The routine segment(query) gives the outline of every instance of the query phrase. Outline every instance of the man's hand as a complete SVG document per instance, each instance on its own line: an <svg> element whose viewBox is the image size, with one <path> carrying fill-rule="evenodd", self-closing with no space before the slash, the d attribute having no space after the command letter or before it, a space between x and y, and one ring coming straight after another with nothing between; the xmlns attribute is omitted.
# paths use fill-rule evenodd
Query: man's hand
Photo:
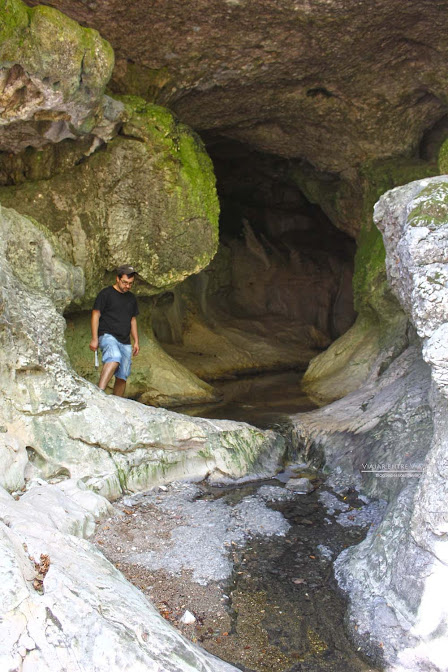
<svg viewBox="0 0 448 672"><path fill-rule="evenodd" d="M133 350L132 352L133 356L137 356L139 353L140 347L139 349L139 344L137 341L133 346Z"/></svg>
<svg viewBox="0 0 448 672"><path fill-rule="evenodd" d="M98 331L100 315L101 315L100 311L93 309L91 316L91 341L89 347L91 351L97 351L99 346Z"/></svg>
<svg viewBox="0 0 448 672"><path fill-rule="evenodd" d="M97 351L99 346L98 339L92 338L92 339L89 345L90 350L95 351Z"/></svg>

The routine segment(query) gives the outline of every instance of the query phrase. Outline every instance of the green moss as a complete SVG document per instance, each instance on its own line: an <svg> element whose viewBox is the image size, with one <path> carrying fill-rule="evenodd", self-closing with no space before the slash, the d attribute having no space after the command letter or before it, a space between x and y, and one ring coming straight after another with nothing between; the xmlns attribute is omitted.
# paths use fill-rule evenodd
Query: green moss
<svg viewBox="0 0 448 672"><path fill-rule="evenodd" d="M190 196L196 208L202 207L207 218L213 226L216 233L218 233L219 211L219 203L217 198L213 167L211 160L198 136L188 131L187 127L182 125L180 128L182 132L179 144L179 152L182 165L183 178L187 181L190 187Z"/></svg>
<svg viewBox="0 0 448 672"><path fill-rule="evenodd" d="M437 171L436 166L416 159L397 158L378 161L367 162L360 167L359 174L362 191L361 229L359 234L357 250L355 258L355 270L353 282L355 305L357 311L373 317L380 322L385 322L394 317L395 312L401 310L388 288L385 265L385 250L381 234L372 221L373 207L380 197L388 190L415 180L435 175Z"/></svg>
<svg viewBox="0 0 448 672"><path fill-rule="evenodd" d="M421 191L418 197L418 204L410 213L408 217L408 223L414 227L424 227L433 231L441 226L445 225L448 219L448 184L444 183L432 184Z"/></svg>
<svg viewBox="0 0 448 672"><path fill-rule="evenodd" d="M205 245L204 252L196 257L196 268L192 272L197 272L207 265L217 249L219 221L219 203L216 190L216 181L212 163L199 136L186 126L180 123L170 111L160 106L150 103L137 96L120 96L119 100L124 103L127 119L123 128L123 134L141 139L150 145L157 146L159 150L153 164L154 170L164 174L172 175L172 197L176 199L175 218L179 228L179 234L183 236L183 228L194 212L197 219L199 213L211 224L213 253L210 254L209 245ZM166 269L163 283L165 287L170 284L169 275L170 271ZM178 281L173 275L173 284ZM160 146L164 148L165 152L160 152Z"/></svg>
<svg viewBox="0 0 448 672"><path fill-rule="evenodd" d="M263 435L255 430L248 430L248 433L238 432L227 432L221 436L220 442L225 449L230 461L241 472L246 473L254 464L259 454L264 439Z"/></svg>
<svg viewBox="0 0 448 672"><path fill-rule="evenodd" d="M116 472L121 491L124 493L127 491L127 474L125 470L121 468L117 465L117 472ZM111 455L111 456L113 460L113 456Z"/></svg>
<svg viewBox="0 0 448 672"><path fill-rule="evenodd" d="M438 166L440 174L448 174L448 137L442 144L439 150L438 161Z"/></svg>
<svg viewBox="0 0 448 672"><path fill-rule="evenodd" d="M213 458L213 454L210 446L206 446L205 448L198 451L198 455L202 458L207 461L212 459Z"/></svg>
<svg viewBox="0 0 448 672"><path fill-rule="evenodd" d="M27 28L29 24L31 11L24 3L19 0L0 0L0 59L2 59L3 50L8 41L12 39L20 43L23 34L23 30Z"/></svg>
<svg viewBox="0 0 448 672"><path fill-rule="evenodd" d="M370 227L363 225L359 237L357 251L355 257L355 270L353 280L353 285L355 308L357 312L370 311L375 303L378 292L384 293L385 289L384 283L387 284L385 264L385 250L383 240L380 232L372 222Z"/></svg>
<svg viewBox="0 0 448 672"><path fill-rule="evenodd" d="M362 220L367 223L371 222L374 205L385 192L391 189L408 183L417 180L437 175L437 167L435 164L426 162L418 159L402 158L391 158L391 159L371 161L367 162L360 167L359 172L360 179L363 190L363 203Z"/></svg>
<svg viewBox="0 0 448 672"><path fill-rule="evenodd" d="M118 96L115 98L124 104L127 117L124 129L124 133L147 141L156 138L160 141L165 142L166 146L171 149L176 148L176 124L174 116L167 108L150 103L138 96L128 95L124 96Z"/></svg>
<svg viewBox="0 0 448 672"><path fill-rule="evenodd" d="M178 207L181 214L186 194L189 201L187 211L203 212L204 216L212 225L215 232L216 242L218 234L219 204L216 191L216 182L212 163L199 136L195 135L185 124L180 124L171 112L165 108L149 103L136 96L123 96L118 99L124 102L129 121L125 124L124 133L139 136L146 141L162 143L168 151L168 155L160 154L159 163L155 165L160 171L168 169L170 160L180 164L180 177L181 183L176 192L179 198ZM202 266L208 261L204 258L198 258L198 264Z"/></svg>
<svg viewBox="0 0 448 672"><path fill-rule="evenodd" d="M161 91L171 82L172 78L168 68L152 69L136 63L127 63L125 73L115 72L114 79L110 84L110 89L111 95L122 95L141 96L150 102L155 102Z"/></svg>
<svg viewBox="0 0 448 672"><path fill-rule="evenodd" d="M103 91L112 73L114 62L113 48L94 30L81 27L78 23L57 10L47 6L39 5L30 9L19 0L0 0L0 65L20 64L26 72L48 81L49 85L55 84L65 98L88 87L90 95L94 96Z"/></svg>

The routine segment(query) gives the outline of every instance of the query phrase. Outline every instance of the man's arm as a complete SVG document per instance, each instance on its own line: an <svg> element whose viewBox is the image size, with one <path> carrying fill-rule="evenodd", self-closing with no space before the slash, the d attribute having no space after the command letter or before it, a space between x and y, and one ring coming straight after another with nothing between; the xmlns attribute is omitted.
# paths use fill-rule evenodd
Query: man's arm
<svg viewBox="0 0 448 672"><path fill-rule="evenodd" d="M92 351L98 350L98 332L99 322L101 311L93 309L91 316L91 328L92 338L89 346Z"/></svg>
<svg viewBox="0 0 448 672"><path fill-rule="evenodd" d="M131 318L131 336L133 340L133 354L134 356L138 355L139 351L139 341L138 337L137 320L135 316Z"/></svg>

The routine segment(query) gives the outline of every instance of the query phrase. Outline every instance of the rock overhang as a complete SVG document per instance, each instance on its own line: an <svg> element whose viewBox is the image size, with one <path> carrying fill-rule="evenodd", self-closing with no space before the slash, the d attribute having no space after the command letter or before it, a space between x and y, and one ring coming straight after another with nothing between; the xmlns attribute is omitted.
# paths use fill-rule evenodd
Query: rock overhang
<svg viewBox="0 0 448 672"><path fill-rule="evenodd" d="M290 158L303 158L320 170L339 173L369 160L414 153L424 131L434 125L446 112L446 68L448 15L441 10L439 3L395 2L379 0L368 5L350 0L296 2L291 0L257 2L253 0L200 0L193 5L165 0L150 8L141 0L123 10L119 2L88 4L81 1L54 0L48 3L85 25L95 28L112 44L116 54L116 64L110 87L115 92L137 94L170 107L180 118L198 131L209 131L250 144L258 150Z"/></svg>

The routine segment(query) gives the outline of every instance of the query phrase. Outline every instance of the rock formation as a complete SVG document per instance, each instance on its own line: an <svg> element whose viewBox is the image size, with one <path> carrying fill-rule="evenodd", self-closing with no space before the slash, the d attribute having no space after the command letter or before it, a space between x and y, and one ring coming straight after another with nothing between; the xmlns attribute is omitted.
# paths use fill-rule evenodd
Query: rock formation
<svg viewBox="0 0 448 672"><path fill-rule="evenodd" d="M84 670L104 669L104 640L113 657L108 664L123 669L125 658L131 669L155 669L164 660L165 669L178 670L189 669L212 670L231 668L210 660L168 628L152 607L92 547L70 535L89 536L94 528L94 520L109 510L105 499L85 489L89 489L113 499L125 491L135 491L167 479L208 476L214 478L242 476L249 470L268 474L285 449L282 438L239 423L186 418L164 410L151 409L132 401L109 397L75 374L69 364L64 345L63 307L83 293L83 272L57 257L51 236L16 211L0 208L1 345L0 457L2 496L0 520L5 575L0 658L5 669L51 670L70 669L76 664ZM25 483L42 483L43 490L31 490L17 503L3 488L13 492L24 490ZM105 592L111 597L105 618ZM57 484L52 487L37 479L43 478ZM79 572L76 566L86 569L86 577ZM75 612L80 616L76 624L72 617Z"/></svg>
<svg viewBox="0 0 448 672"><path fill-rule="evenodd" d="M281 437L233 422L192 419L98 392L88 342L88 313L97 290L112 280L115 265L129 260L139 269L142 346L129 388L133 397L159 407L216 399L211 382L219 376L307 365L306 388L318 404L335 403L295 419L294 448L329 470L339 487L357 486L390 502L380 532L338 559L338 577L350 596L349 626L360 647L395 670L446 669L446 601L439 599L446 577L446 279L446 178L418 181L447 170L446 72L448 16L442 2L379 0L369 6L349 0L244 0L132 3L55 0L43 3L0 0L0 381L0 484L21 501L1 492L1 530L6 573L0 662L8 669L61 669L76 664L86 670L123 669L123 655L134 669L182 669L227 670L169 631L137 592L81 538L90 534L93 518L108 512L105 500L178 477L236 478L247 473L267 473L286 446ZM420 466L420 480L378 478L362 465L405 461ZM91 582L84 590L72 566L88 564ZM116 659L104 659L106 636L116 642ZM372 223L372 206L385 191L412 182L382 197ZM218 252L218 204L214 170L222 209ZM100 612L107 591L110 616ZM75 631L70 615L82 614ZM71 565L60 547L70 547ZM66 597L65 607L54 596L59 592ZM48 507L58 510L49 522Z"/></svg>
<svg viewBox="0 0 448 672"><path fill-rule="evenodd" d="M107 515L111 505L104 498L78 486L69 480L58 486L45 484L37 485L17 502L0 487L0 533L2 580L0 613L2 618L0 653L0 663L3 670L19 669L24 671L101 670L164 670L172 672L195 670L203 672L230 672L235 669L194 646L173 629L137 589L87 541L95 526L95 521Z"/></svg>
<svg viewBox="0 0 448 672"><path fill-rule="evenodd" d="M420 142L422 131L429 128L445 114L445 65L448 45L445 39L447 17L437 4L412 0L405 3L377 1L366 10L364 5L347 0L295 2L291 0L258 2L254 0L200 0L192 7L180 1L170 2L163 0L148 10L147 2L139 0L124 12L120 2L86 3L81 0L53 0L43 3L56 7L82 24L97 29L110 43L116 52L116 65L112 81L114 90L143 96L174 109L181 119L196 129L241 141L264 152L287 157L300 157L323 172L339 173L372 158L406 155Z"/></svg>
<svg viewBox="0 0 448 672"><path fill-rule="evenodd" d="M111 47L95 30L85 29L66 16L50 8L42 6L31 9L21 2L4 0L1 5L2 25L0 35L0 106L1 113L0 151L17 152L30 146L39 147L68 138L76 138L93 132L97 138L110 139L116 120L112 110L108 110L104 91L113 69L114 55Z"/></svg>
<svg viewBox="0 0 448 672"><path fill-rule="evenodd" d="M446 553L447 520L445 484L446 474L446 317L447 305L445 288L448 180L445 176L411 183L386 193L375 207L375 221L382 232L386 247L387 275L390 287L411 319L417 335L410 334L410 345L377 376L373 371L367 383L333 405L296 418L297 443L304 446L310 458L327 466L337 484L344 486L356 484L360 489L388 500L389 504L382 524L358 546L343 552L337 561L338 579L351 598L349 617L355 641L373 656L395 670L446 669L446 605L439 587L447 582Z"/></svg>

